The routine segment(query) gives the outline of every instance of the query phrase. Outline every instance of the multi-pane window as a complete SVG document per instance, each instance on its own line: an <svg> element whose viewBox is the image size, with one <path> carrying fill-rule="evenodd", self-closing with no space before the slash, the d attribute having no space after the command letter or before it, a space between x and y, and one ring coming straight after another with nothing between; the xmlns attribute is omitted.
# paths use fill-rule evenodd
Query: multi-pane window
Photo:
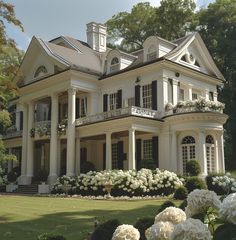
<svg viewBox="0 0 236 240"><path fill-rule="evenodd" d="M212 101L214 100L214 96L213 92L210 91L209 94L209 100Z"/></svg>
<svg viewBox="0 0 236 240"><path fill-rule="evenodd" d="M180 87L179 94L179 99L180 101L184 101L184 96L185 98L184 93L184 89L181 89Z"/></svg>
<svg viewBox="0 0 236 240"><path fill-rule="evenodd" d="M112 110L117 109L117 102L118 96L117 98L117 93L113 93L109 95L109 109Z"/></svg>
<svg viewBox="0 0 236 240"><path fill-rule="evenodd" d="M114 57L111 61L110 71L111 73L119 70L120 67L119 60L117 57Z"/></svg>
<svg viewBox="0 0 236 240"><path fill-rule="evenodd" d="M112 169L117 169L118 167L118 150L117 145L118 147L117 143L113 143L115 144L112 144Z"/></svg>
<svg viewBox="0 0 236 240"><path fill-rule="evenodd" d="M152 159L152 139L147 139L149 140L143 140L143 158L144 160L148 160Z"/></svg>
<svg viewBox="0 0 236 240"><path fill-rule="evenodd" d="M152 107L152 86L151 84L147 84L147 85L142 86L142 96L143 104L143 108L146 108L151 109Z"/></svg>
<svg viewBox="0 0 236 240"><path fill-rule="evenodd" d="M192 100L197 100L198 98L198 94L193 92L192 95Z"/></svg>
<svg viewBox="0 0 236 240"><path fill-rule="evenodd" d="M148 48L147 61L151 61L156 59L157 58L157 54L156 47L153 45L152 45Z"/></svg>
<svg viewBox="0 0 236 240"><path fill-rule="evenodd" d="M210 135L209 134L206 138L206 151L207 167L207 171L208 173L216 171L215 170L215 151L214 140L212 136Z"/></svg>
<svg viewBox="0 0 236 240"><path fill-rule="evenodd" d="M80 117L82 117L86 116L87 110L87 98L81 98L80 103Z"/></svg>
<svg viewBox="0 0 236 240"><path fill-rule="evenodd" d="M192 160L194 160L196 157L195 143L195 139L191 136L186 136L182 141L182 153L183 169L183 173L186 174L186 167L187 161Z"/></svg>

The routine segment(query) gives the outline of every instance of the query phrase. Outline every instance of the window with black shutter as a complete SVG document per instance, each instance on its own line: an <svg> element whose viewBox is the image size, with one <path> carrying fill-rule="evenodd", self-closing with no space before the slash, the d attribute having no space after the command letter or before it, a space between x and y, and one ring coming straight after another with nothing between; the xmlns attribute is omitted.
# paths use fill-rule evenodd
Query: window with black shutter
<svg viewBox="0 0 236 240"><path fill-rule="evenodd" d="M122 89L118 90L117 95L117 108L122 108L122 90L120 90Z"/></svg>
<svg viewBox="0 0 236 240"><path fill-rule="evenodd" d="M152 81L152 108L153 110L157 110L157 81L155 80L156 81Z"/></svg>
<svg viewBox="0 0 236 240"><path fill-rule="evenodd" d="M20 130L23 130L23 111L20 111Z"/></svg>
<svg viewBox="0 0 236 240"><path fill-rule="evenodd" d="M168 82L168 101L169 103L173 103L173 79L170 79L169 77Z"/></svg>
<svg viewBox="0 0 236 240"><path fill-rule="evenodd" d="M123 141L119 141L117 144L117 161L118 159L117 164L118 169L123 169L123 162L124 158L123 149Z"/></svg>
<svg viewBox="0 0 236 240"><path fill-rule="evenodd" d="M152 139L152 158L157 168L158 166L159 168L159 160L158 155L159 155L158 140L158 136L154 136Z"/></svg>
<svg viewBox="0 0 236 240"><path fill-rule="evenodd" d="M136 166L137 170L141 169L142 168L141 163L142 165L142 160L141 160L142 158L141 153L142 155L141 146L141 139L136 139Z"/></svg>
<svg viewBox="0 0 236 240"><path fill-rule="evenodd" d="M108 94L104 94L103 97L103 112L107 112L108 110Z"/></svg>
<svg viewBox="0 0 236 240"><path fill-rule="evenodd" d="M140 103L140 85L136 85L135 88L135 106L140 107L141 106Z"/></svg>
<svg viewBox="0 0 236 240"><path fill-rule="evenodd" d="M79 118L80 116L80 99L78 98L76 98L76 118Z"/></svg>

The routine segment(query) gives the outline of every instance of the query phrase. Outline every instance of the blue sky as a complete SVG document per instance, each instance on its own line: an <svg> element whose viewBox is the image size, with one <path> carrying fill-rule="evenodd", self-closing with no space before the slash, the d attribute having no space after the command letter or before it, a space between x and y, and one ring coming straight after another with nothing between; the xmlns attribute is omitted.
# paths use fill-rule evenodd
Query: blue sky
<svg viewBox="0 0 236 240"><path fill-rule="evenodd" d="M139 2L147 2L144 0L87 0L86 1L82 0L5 0L5 1L14 5L17 18L22 22L25 31L23 33L17 28L11 25L7 24L7 32L8 36L16 40L19 48L26 50L27 47L31 39L34 35L45 40L49 40L61 35L71 36L86 41L86 24L91 21L102 23L104 23L115 14L121 11L130 11L133 5ZM207 6L208 2L213 2L213 0L197 0L197 7ZM150 0L151 3L154 7L159 5L160 0Z"/></svg>

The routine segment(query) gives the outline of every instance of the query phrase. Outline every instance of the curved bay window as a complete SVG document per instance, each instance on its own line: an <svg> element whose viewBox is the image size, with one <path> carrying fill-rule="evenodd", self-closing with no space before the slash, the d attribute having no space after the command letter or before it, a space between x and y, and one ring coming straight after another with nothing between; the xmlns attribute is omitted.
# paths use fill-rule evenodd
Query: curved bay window
<svg viewBox="0 0 236 240"><path fill-rule="evenodd" d="M194 137L190 136L187 136L183 138L181 143L182 151L183 168L183 173L186 174L186 165L187 161L192 160L194 160L196 158L196 154L195 145L196 145Z"/></svg>
<svg viewBox="0 0 236 240"><path fill-rule="evenodd" d="M207 171L208 173L216 171L215 170L215 148L214 139L211 135L207 135L206 138L206 151L207 167Z"/></svg>

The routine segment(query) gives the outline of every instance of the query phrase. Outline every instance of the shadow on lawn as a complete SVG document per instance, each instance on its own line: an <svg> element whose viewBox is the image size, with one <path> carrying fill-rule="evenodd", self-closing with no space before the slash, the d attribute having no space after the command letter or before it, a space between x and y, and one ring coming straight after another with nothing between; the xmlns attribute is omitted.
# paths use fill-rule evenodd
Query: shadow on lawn
<svg viewBox="0 0 236 240"><path fill-rule="evenodd" d="M49 233L60 234L66 237L67 240L84 240L90 231L91 233L94 229L94 217L103 222L110 219L119 219L122 223L133 224L140 218L149 216L154 217L157 212L158 205L146 205L145 207L128 210L93 210L91 206L91 210L83 211L63 212L51 214L44 215L32 221L23 221L7 222L7 216L4 221L0 221L0 239L3 240L36 240L38 235L42 233L48 232Z"/></svg>

